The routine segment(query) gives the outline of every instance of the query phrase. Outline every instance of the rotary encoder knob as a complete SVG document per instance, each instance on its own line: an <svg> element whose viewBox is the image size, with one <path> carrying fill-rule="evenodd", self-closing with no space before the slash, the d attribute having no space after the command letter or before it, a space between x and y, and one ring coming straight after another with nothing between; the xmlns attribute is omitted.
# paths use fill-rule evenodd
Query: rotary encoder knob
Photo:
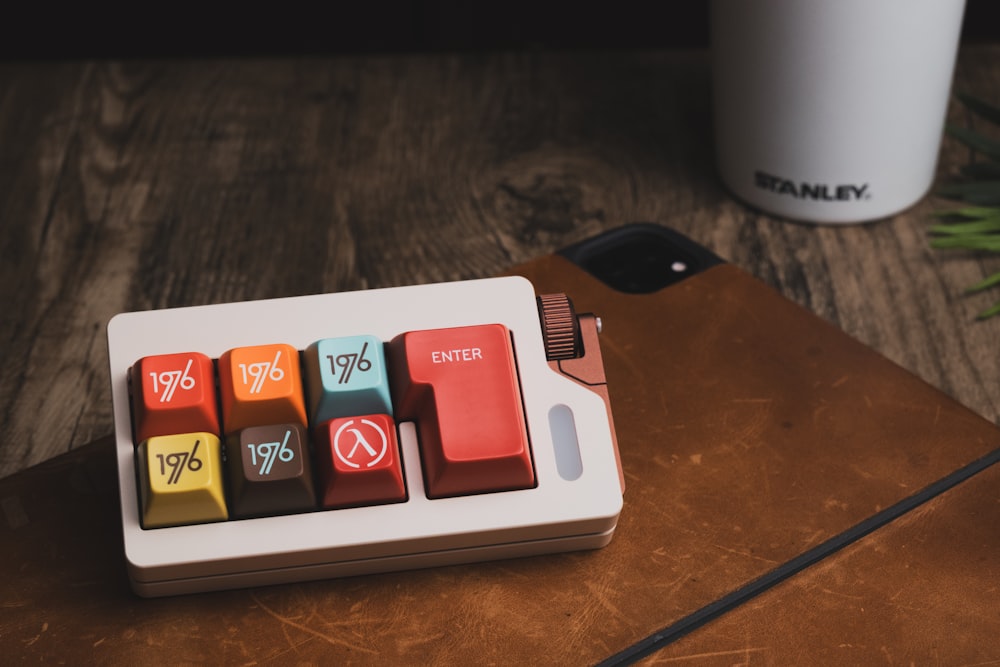
<svg viewBox="0 0 1000 667"><path fill-rule="evenodd" d="M537 299L547 361L563 360L580 357L583 352L579 322L571 301L568 296L562 293L539 295Z"/></svg>

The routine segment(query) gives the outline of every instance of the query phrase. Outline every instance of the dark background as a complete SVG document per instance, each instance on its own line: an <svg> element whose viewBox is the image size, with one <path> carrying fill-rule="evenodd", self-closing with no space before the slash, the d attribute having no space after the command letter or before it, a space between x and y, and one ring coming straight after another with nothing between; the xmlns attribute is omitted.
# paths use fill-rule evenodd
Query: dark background
<svg viewBox="0 0 1000 667"><path fill-rule="evenodd" d="M0 60L42 60L92 58L319 55L354 53L434 52L515 49L590 49L700 48L709 45L708 2L651 3L634 1L594 4L567 2L563 0L514 1L490 4L461 2L457 0L383 0L372 2L299 6L287 3L250 8L249 3L237 9L205 3L198 5L137 5L102 15L100 8L85 6L23 16L11 10L0 27ZM963 42L1000 40L997 0L968 0L963 33Z"/></svg>

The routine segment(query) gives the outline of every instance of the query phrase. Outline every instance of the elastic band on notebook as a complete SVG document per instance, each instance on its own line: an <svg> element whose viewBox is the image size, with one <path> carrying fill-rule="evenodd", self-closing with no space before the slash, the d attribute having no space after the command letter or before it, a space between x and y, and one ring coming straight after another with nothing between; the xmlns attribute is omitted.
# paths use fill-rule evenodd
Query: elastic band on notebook
<svg viewBox="0 0 1000 667"><path fill-rule="evenodd" d="M1000 461L1000 448L989 453L931 484L922 490L875 514L741 587L599 663L599 667L607 667L629 664L649 655L771 588L795 574L820 561L981 472Z"/></svg>

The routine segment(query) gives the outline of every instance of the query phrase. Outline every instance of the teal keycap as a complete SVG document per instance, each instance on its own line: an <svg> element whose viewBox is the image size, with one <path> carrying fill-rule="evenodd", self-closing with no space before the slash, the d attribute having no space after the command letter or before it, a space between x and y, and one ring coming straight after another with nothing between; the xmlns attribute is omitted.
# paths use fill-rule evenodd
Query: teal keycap
<svg viewBox="0 0 1000 667"><path fill-rule="evenodd" d="M311 344L305 351L305 371L311 422L316 425L335 418L373 414L393 415L382 340L370 335L356 336L324 339Z"/></svg>

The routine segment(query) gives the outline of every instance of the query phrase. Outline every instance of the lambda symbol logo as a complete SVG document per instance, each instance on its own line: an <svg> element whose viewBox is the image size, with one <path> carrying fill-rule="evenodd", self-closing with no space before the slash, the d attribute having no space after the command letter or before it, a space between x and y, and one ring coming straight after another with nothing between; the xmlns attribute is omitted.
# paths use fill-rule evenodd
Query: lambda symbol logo
<svg viewBox="0 0 1000 667"><path fill-rule="evenodd" d="M379 425L367 419L351 419L340 426L334 436L334 450L339 460L348 466L356 469L373 467L383 459L388 449L388 436Z"/></svg>

